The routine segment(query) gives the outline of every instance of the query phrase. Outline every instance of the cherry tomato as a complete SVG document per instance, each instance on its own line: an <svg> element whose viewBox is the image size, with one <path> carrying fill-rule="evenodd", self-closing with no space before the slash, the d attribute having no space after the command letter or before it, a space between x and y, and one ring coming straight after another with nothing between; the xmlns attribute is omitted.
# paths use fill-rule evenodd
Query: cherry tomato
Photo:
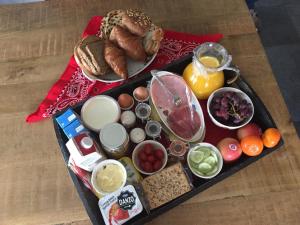
<svg viewBox="0 0 300 225"><path fill-rule="evenodd" d="M153 148L151 144L147 144L144 146L144 150L147 155L151 155L153 150L152 148Z"/></svg>
<svg viewBox="0 0 300 225"><path fill-rule="evenodd" d="M256 156L260 154L263 150L263 146L264 147L262 139L258 136L247 136L241 140L241 144L242 150L246 155L251 156Z"/></svg>
<svg viewBox="0 0 300 225"><path fill-rule="evenodd" d="M162 161L158 160L154 162L153 167L154 171L159 171L157 170L161 169L162 165L163 165Z"/></svg>
<svg viewBox="0 0 300 225"><path fill-rule="evenodd" d="M154 153L155 157L160 160L162 160L164 157L164 152L160 149L156 149Z"/></svg>
<svg viewBox="0 0 300 225"><path fill-rule="evenodd" d="M147 156L145 152L142 150L140 152L139 150L138 157L140 161L146 161L147 160Z"/></svg>
<svg viewBox="0 0 300 225"><path fill-rule="evenodd" d="M147 160L148 162L152 163L156 160L155 159L154 155L148 155Z"/></svg>
<svg viewBox="0 0 300 225"><path fill-rule="evenodd" d="M144 171L148 173L154 172L153 171L153 167L151 163L147 161L146 162L142 162L141 166Z"/></svg>

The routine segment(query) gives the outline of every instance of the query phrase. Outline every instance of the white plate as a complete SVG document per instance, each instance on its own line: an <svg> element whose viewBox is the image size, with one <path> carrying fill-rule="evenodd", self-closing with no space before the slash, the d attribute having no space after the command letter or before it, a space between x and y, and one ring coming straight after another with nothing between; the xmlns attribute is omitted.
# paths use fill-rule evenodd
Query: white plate
<svg viewBox="0 0 300 225"><path fill-rule="evenodd" d="M127 57L127 61L128 77L129 78L136 76L138 74L151 64L155 58L157 54L156 52L155 54L151 56L146 59L146 62L142 62L133 60ZM87 74L82 70L83 73L89 80L94 81L99 81L107 83L112 83L122 81L124 80L114 73L113 71L104 75L100 76L95 76Z"/></svg>

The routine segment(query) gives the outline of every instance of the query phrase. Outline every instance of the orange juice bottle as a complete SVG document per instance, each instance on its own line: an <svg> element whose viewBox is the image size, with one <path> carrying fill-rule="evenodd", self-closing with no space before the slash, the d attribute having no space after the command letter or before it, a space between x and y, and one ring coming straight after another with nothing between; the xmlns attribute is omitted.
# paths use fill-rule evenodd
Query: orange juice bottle
<svg viewBox="0 0 300 225"><path fill-rule="evenodd" d="M183 73L183 78L194 93L198 99L207 99L212 92L220 88L224 85L224 75L223 70L226 69L237 71L235 68L228 67L232 59L224 47L219 44L215 43L207 42L197 47L194 51L193 61L186 67Z"/></svg>

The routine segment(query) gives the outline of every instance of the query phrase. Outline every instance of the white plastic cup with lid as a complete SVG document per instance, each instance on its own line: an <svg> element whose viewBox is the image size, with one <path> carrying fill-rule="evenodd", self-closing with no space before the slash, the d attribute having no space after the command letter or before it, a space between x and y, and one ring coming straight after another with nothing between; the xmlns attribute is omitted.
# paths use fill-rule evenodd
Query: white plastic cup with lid
<svg viewBox="0 0 300 225"><path fill-rule="evenodd" d="M100 198L106 195L114 192L124 187L126 183L127 177L127 173L125 168L123 165L123 164L116 160L111 159L107 159L99 163L93 170L91 178L91 183L93 188L96 193L96 195ZM110 191L112 192L107 192L101 189L101 188L99 185L99 181L97 181L99 175L100 170L104 169L109 165L116 165L121 171L123 177L122 178L121 184L114 190Z"/></svg>

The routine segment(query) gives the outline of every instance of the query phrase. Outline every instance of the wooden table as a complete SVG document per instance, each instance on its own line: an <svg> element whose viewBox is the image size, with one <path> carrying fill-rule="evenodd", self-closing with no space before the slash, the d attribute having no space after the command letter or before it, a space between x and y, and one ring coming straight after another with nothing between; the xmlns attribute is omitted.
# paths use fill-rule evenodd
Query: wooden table
<svg viewBox="0 0 300 225"><path fill-rule="evenodd" d="M300 143L281 95L257 33L246 6L243 0L228 0L148 1L111 0L111 1L54 0L39 3L20 5L0 6L0 97L1 101L0 112L0 127L1 131L0 152L0 225L31 224L70 224L74 225L91 224L71 181L61 155L50 119L34 124L25 124L25 116L34 110L63 71L73 50L74 45L90 17L94 15L103 15L111 9L130 7L143 9L158 23L166 28L198 34L221 32L225 36L221 43L229 50L244 76L261 98L271 113L281 131L286 145L278 151L266 157L152 221L150 224L170 224L179 225L183 224L230 225L255 225L300 224Z"/></svg>

